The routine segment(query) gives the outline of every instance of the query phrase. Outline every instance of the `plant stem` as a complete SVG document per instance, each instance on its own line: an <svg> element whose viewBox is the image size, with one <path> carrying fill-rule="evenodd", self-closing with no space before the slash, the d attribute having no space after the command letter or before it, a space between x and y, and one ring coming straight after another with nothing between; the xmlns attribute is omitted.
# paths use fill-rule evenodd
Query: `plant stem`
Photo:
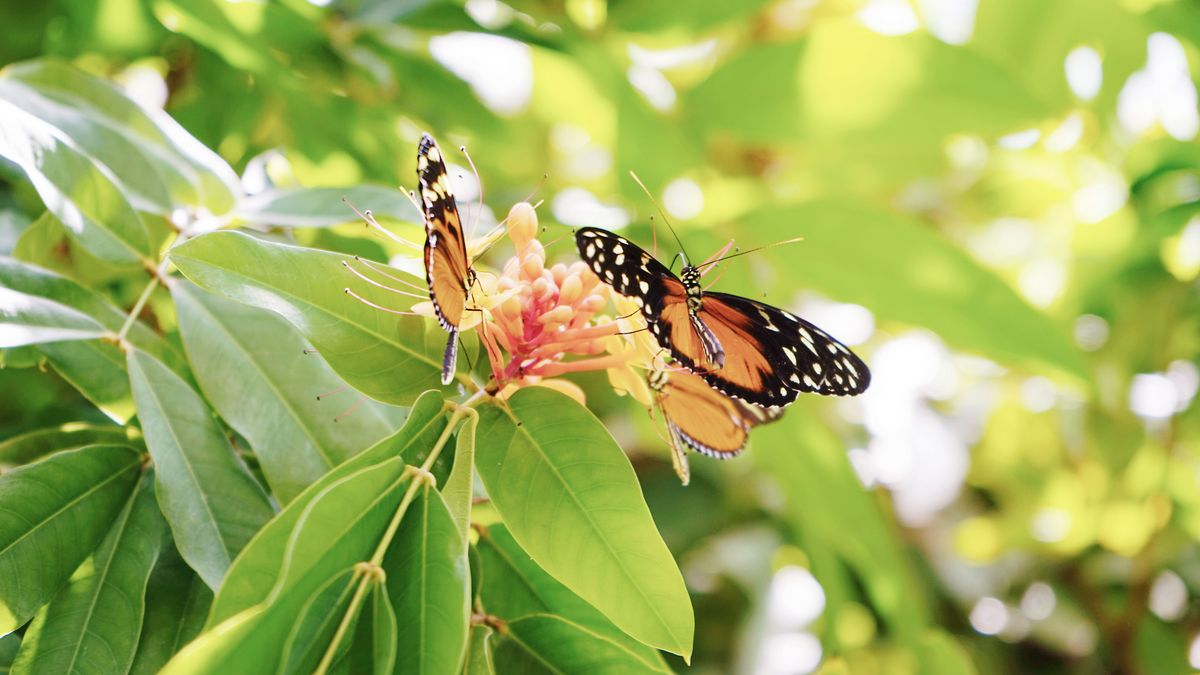
<svg viewBox="0 0 1200 675"><path fill-rule="evenodd" d="M429 470L448 441L459 421L473 413L473 407L483 400L485 393L480 389L465 402L456 406L443 431L431 449L429 454L419 469L407 467L406 477L410 482L406 491L371 558L364 567L355 571L358 581L358 586L321 661L313 675L325 675L332 664L336 651L348 632L350 624L357 614L372 580L379 577L370 571L379 569L402 520L418 489L423 486L428 489L433 483Z"/></svg>

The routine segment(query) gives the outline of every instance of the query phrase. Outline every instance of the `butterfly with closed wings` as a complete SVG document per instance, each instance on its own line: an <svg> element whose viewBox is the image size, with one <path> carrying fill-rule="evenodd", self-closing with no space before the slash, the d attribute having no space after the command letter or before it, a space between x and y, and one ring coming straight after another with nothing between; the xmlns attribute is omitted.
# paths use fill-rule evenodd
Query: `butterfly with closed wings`
<svg viewBox="0 0 1200 675"><path fill-rule="evenodd" d="M584 227L575 233L579 253L595 273L618 293L633 298L654 338L676 361L722 393L761 407L778 407L792 403L801 391L829 395L856 395L867 389L871 376L865 364L843 344L814 325L784 310L737 295L702 290L700 269L685 261L679 276L628 239L599 228Z"/></svg>
<svg viewBox="0 0 1200 675"><path fill-rule="evenodd" d="M647 378L656 405L665 418L675 469L685 485L688 481L689 473L685 450L690 449L701 454L718 459L727 459L737 456L745 448L750 430L756 426L776 420L783 414L783 408L763 408L725 395L714 389L700 377L687 371L662 366L651 369Z"/></svg>
<svg viewBox="0 0 1200 675"><path fill-rule="evenodd" d="M426 229L424 260L429 293L439 323L449 334L443 362L441 383L449 384L455 374L458 346L458 332L470 298L471 289L475 281L475 271L468 256L465 237L455 198L449 187L449 176L439 147L429 134L423 134L418 149L417 173Z"/></svg>

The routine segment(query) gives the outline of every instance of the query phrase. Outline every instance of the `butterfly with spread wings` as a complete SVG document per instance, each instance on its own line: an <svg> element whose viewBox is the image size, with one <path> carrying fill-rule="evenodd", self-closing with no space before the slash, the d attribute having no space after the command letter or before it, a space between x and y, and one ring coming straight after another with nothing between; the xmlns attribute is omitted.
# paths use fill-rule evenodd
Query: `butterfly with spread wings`
<svg viewBox="0 0 1200 675"><path fill-rule="evenodd" d="M723 394L713 388L700 377L687 371L658 368L650 371L647 379L657 407L662 411L667 427L674 465L683 482L687 485L689 472L685 449L690 449L701 454L718 459L727 459L737 456L745 448L750 430L756 426L776 420L783 414L783 408L763 408Z"/></svg>
<svg viewBox="0 0 1200 675"><path fill-rule="evenodd" d="M449 384L455 374L458 346L458 333L475 279L475 273L467 252L465 236L455 199L449 187L449 176L439 147L429 134L423 134L418 149L417 173L426 229L424 259L429 293L439 323L449 334L443 361L442 384Z"/></svg>
<svg viewBox="0 0 1200 675"><path fill-rule="evenodd" d="M786 311L736 295L702 290L700 268L685 263L678 277L647 252L622 237L602 229L585 227L575 233L579 253L601 280L636 302L654 338L679 364L696 373L718 391L764 408L789 405L802 391L828 395L855 395L865 391L871 376L863 361L837 340L814 325Z"/></svg>

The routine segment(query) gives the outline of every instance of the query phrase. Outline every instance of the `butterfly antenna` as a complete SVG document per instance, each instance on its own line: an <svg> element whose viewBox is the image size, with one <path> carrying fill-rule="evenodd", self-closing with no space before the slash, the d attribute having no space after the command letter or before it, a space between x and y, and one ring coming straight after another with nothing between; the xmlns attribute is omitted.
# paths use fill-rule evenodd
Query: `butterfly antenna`
<svg viewBox="0 0 1200 675"><path fill-rule="evenodd" d="M703 268L734 258L771 248L803 241L804 237L793 238L737 252L707 261L696 267Z"/></svg>
<svg viewBox="0 0 1200 675"><path fill-rule="evenodd" d="M656 207L663 218L663 220L672 234L676 242L683 257L684 264L686 267L688 258L686 251L681 241L669 220L663 208L654 197L634 171L629 171L630 175Z"/></svg>
<svg viewBox="0 0 1200 675"><path fill-rule="evenodd" d="M473 219L470 237L473 238L477 229L478 224L484 205L484 190L482 180L474 162L469 154L465 145L459 147L459 149L466 159L471 167L476 179L479 193L477 210Z"/></svg>
<svg viewBox="0 0 1200 675"><path fill-rule="evenodd" d="M415 244L393 233L380 225L375 218L372 211L369 209L361 211L350 202L347 197L343 196L342 201L350 208L366 223L368 227L392 240L392 241L416 250L421 248Z"/></svg>

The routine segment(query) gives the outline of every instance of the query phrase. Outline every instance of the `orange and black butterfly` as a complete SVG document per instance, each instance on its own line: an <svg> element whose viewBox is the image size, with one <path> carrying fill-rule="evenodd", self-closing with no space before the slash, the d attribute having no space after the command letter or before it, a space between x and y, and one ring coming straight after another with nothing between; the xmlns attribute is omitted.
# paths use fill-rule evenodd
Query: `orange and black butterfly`
<svg viewBox="0 0 1200 675"><path fill-rule="evenodd" d="M657 406L662 412L665 419L676 469L686 485L688 474L685 449L689 449L707 456L719 459L727 459L737 456L745 447L750 430L756 426L776 420L783 414L783 408L764 408L725 395L713 388L699 376L685 371L660 368L650 372L648 379Z"/></svg>
<svg viewBox="0 0 1200 675"><path fill-rule="evenodd" d="M681 365L694 372L720 392L762 407L776 407L791 403L801 391L829 395L854 395L865 391L871 376L864 362L834 337L789 312L749 299L725 293L704 292L700 284L701 271L685 261L679 277L639 247L624 238L604 230L588 227L575 233L580 254L598 276L619 293L635 300L654 338Z"/></svg>
<svg viewBox="0 0 1200 675"><path fill-rule="evenodd" d="M458 346L458 332L475 280L475 273L467 252L465 236L455 199L449 187L449 176L440 150L431 135L423 134L418 150L417 172L426 228L424 259L429 292L440 326L450 334L443 359L442 384L449 384L455 374Z"/></svg>

